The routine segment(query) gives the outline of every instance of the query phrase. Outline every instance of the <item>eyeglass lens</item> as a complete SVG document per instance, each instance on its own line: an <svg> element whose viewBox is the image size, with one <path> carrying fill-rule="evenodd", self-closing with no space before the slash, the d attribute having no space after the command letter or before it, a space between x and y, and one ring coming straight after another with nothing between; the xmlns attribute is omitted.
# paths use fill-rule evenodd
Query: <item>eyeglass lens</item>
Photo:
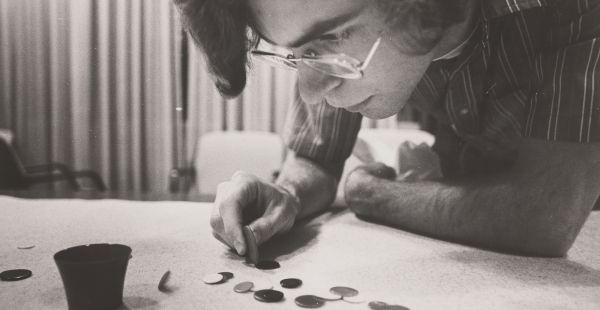
<svg viewBox="0 0 600 310"><path fill-rule="evenodd" d="M354 67L350 64L345 62L334 62L330 59L325 60L315 59L303 59L304 63L314 69L323 73L339 77L348 78L357 78L361 76L360 72Z"/></svg>

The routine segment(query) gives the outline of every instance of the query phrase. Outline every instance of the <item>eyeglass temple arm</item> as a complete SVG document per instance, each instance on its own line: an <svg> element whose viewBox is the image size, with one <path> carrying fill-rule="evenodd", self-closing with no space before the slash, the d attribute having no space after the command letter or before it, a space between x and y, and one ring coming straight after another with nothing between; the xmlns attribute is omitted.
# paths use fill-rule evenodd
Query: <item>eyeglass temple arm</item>
<svg viewBox="0 0 600 310"><path fill-rule="evenodd" d="M275 56L286 59L286 60L291 61L298 61L303 60L300 58L293 58L295 57L290 58L289 56L287 57L281 54L270 52L259 50L254 50L250 52L250 53L254 55L269 56Z"/></svg>
<svg viewBox="0 0 600 310"><path fill-rule="evenodd" d="M366 58L359 68L361 70L363 70L367 67L375 53L375 52L379 45L381 41L381 37L378 37L377 39L370 50Z"/></svg>

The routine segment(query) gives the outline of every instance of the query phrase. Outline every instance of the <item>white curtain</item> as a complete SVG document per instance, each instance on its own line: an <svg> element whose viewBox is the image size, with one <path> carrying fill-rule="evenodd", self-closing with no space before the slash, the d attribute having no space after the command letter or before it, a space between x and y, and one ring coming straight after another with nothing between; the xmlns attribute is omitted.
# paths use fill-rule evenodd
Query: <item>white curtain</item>
<svg viewBox="0 0 600 310"><path fill-rule="evenodd" d="M165 189L169 170L173 166L175 105L177 101L178 39L181 30L173 17L174 10L168 1L127 0L123 1L97 0L0 0L0 126L14 131L20 152L26 164L33 164L53 161L66 163L77 169L92 169L99 172L112 189L133 190Z"/></svg>

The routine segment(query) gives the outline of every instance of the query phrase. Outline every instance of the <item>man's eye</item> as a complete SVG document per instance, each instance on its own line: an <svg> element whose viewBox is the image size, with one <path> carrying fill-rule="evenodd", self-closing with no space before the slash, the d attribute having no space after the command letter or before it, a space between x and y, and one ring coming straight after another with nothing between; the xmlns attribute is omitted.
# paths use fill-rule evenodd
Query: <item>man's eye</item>
<svg viewBox="0 0 600 310"><path fill-rule="evenodd" d="M313 58L318 56L318 53L315 51L311 49L307 49L303 54L304 57Z"/></svg>
<svg viewBox="0 0 600 310"><path fill-rule="evenodd" d="M302 52L298 54L308 57L316 57L323 54L333 53L336 52L335 48L338 48L344 41L350 37L351 33L350 28L340 32L335 33L325 34L320 36L310 44L311 48L307 48Z"/></svg>
<svg viewBox="0 0 600 310"><path fill-rule="evenodd" d="M350 35L350 31L349 30L346 30L336 33L329 34L325 34L320 37L319 40L324 42L325 41L338 44L339 43L340 43L344 40L348 39Z"/></svg>

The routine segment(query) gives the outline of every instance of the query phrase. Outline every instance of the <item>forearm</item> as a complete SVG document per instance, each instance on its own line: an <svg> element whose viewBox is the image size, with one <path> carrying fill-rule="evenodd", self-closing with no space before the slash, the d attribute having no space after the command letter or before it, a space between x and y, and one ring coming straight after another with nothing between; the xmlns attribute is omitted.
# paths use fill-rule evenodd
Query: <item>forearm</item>
<svg viewBox="0 0 600 310"><path fill-rule="evenodd" d="M566 252L577 235L593 204L593 200L572 202L571 197L584 195L560 193L550 196L544 191L537 191L523 182L511 182L511 175L504 175L469 181L404 183L388 181L380 179L370 182L372 189L379 193L361 203L368 204L364 215L384 223L442 239L505 251L531 255L559 256ZM590 207L580 208L584 205Z"/></svg>
<svg viewBox="0 0 600 310"><path fill-rule="evenodd" d="M583 152L579 152L580 159L574 161L564 158L542 162L539 156L520 159L520 163L506 173L478 177L467 180L445 180L441 182L418 182L412 183L391 181L370 176L352 179L356 182L361 179L360 186L350 184L350 188L357 188L356 193L350 195L349 205L358 214L383 223L439 238L498 250L530 255L559 256L564 254L573 242L590 211L599 192L598 160L594 158L583 158ZM580 173L568 173L555 167L562 161L562 165Z"/></svg>
<svg viewBox="0 0 600 310"><path fill-rule="evenodd" d="M276 183L283 187L299 200L300 209L298 214L297 221L308 216L322 211L329 207L333 202L335 198L337 186L337 182L336 178L328 173L321 167L309 160L290 154L286 159Z"/></svg>

